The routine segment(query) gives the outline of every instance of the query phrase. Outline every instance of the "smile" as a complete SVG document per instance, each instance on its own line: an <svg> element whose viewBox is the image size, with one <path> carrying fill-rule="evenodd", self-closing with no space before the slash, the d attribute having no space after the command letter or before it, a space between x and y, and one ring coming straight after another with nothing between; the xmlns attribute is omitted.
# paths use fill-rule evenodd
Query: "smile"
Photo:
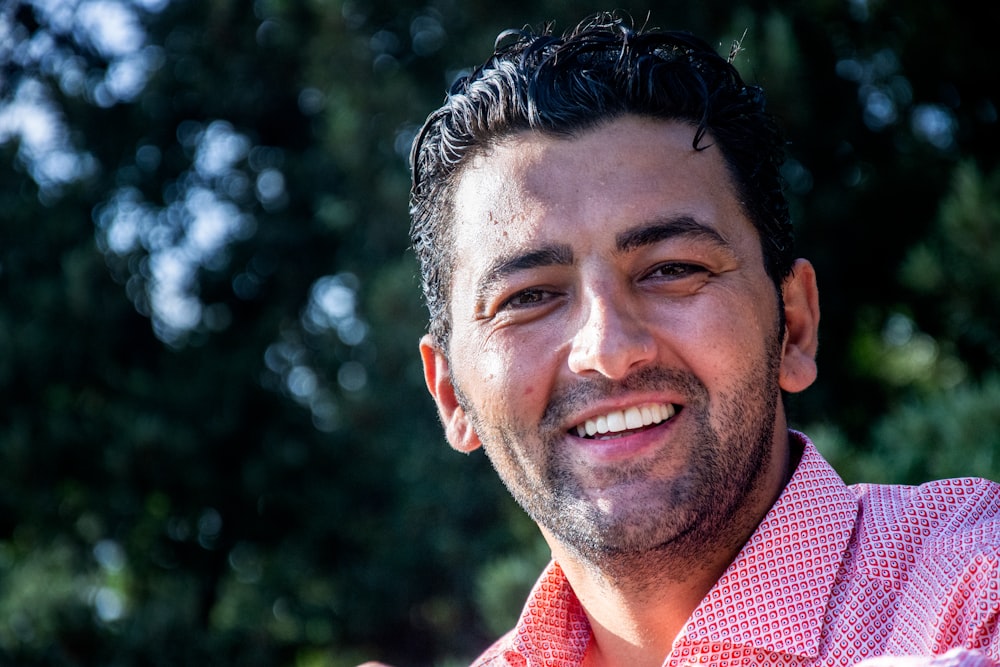
<svg viewBox="0 0 1000 667"><path fill-rule="evenodd" d="M620 436L623 432L635 430L667 421L677 413L677 408L671 404L647 404L623 410L611 412L586 421L573 429L579 437L586 438L607 439Z"/></svg>

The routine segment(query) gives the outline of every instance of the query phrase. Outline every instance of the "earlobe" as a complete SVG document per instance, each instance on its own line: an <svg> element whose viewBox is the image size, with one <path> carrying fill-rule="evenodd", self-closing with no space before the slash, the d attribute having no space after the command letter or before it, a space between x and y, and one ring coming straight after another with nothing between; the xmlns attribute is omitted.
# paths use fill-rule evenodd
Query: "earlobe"
<svg viewBox="0 0 1000 667"><path fill-rule="evenodd" d="M818 328L820 316L816 275L811 263L804 259L797 259L792 271L783 284L783 296L786 326L779 379L779 384L783 390L794 393L804 390L815 381L817 374L816 356L818 348Z"/></svg>
<svg viewBox="0 0 1000 667"><path fill-rule="evenodd" d="M420 351L426 385L437 406L440 418L449 444L458 451L467 453L473 451L481 446L481 442L458 399L451 377L450 366L446 356L437 346L430 335L425 335L420 342Z"/></svg>

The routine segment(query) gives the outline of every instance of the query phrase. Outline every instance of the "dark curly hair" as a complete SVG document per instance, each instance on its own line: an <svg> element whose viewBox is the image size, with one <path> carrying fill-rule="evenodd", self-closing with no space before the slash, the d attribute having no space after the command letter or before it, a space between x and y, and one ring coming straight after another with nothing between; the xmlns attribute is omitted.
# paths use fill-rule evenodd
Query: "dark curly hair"
<svg viewBox="0 0 1000 667"><path fill-rule="evenodd" d="M422 288L430 316L430 332L442 349L447 350L450 331L449 294L454 263L452 229L453 192L462 166L470 156L514 133L528 131L568 137L627 114L688 123L693 129L693 146L697 151L715 143L725 159L746 212L760 236L766 270L778 292L792 265L792 230L779 170L784 159L784 141L772 116L766 112L763 90L745 84L734 66L702 40L686 32L647 30L611 13L593 16L559 38L548 25L540 31L507 30L497 38L494 53L485 63L453 84L442 107L430 114L412 146L411 241L421 267Z"/></svg>

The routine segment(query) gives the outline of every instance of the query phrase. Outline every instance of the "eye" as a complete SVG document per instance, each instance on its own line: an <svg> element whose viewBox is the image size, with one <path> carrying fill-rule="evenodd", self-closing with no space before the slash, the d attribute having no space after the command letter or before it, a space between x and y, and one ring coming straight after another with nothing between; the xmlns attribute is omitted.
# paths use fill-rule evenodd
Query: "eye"
<svg viewBox="0 0 1000 667"><path fill-rule="evenodd" d="M516 293L501 303L499 310L514 310L542 304L546 302L555 295L550 291L538 288L529 288Z"/></svg>
<svg viewBox="0 0 1000 667"><path fill-rule="evenodd" d="M697 264L681 262L669 262L657 266L647 274L647 278L675 280L698 275L699 276L703 275L709 271L706 268Z"/></svg>

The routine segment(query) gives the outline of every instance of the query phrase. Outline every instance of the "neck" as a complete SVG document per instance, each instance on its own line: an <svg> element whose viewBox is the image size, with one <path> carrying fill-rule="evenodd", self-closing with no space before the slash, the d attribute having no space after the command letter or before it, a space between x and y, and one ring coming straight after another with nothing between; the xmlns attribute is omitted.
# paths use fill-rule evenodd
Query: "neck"
<svg viewBox="0 0 1000 667"><path fill-rule="evenodd" d="M633 667L660 667L692 613L722 574L737 553L718 554L712 562L704 562L696 566L688 562L682 564L658 552L606 562L599 567L581 560L557 543L552 543L554 556L565 574L590 621L593 637L584 667L608 667L622 665Z"/></svg>

